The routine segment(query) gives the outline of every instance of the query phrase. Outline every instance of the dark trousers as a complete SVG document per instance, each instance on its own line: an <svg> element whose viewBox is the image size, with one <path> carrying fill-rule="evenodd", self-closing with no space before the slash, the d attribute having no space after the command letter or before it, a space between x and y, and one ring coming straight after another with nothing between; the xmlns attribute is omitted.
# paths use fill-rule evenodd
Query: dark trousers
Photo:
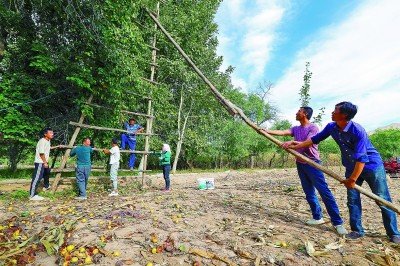
<svg viewBox="0 0 400 266"><path fill-rule="evenodd" d="M170 189L170 175L171 165L169 164L167 165L162 165L163 171L163 175L165 182L165 189Z"/></svg>
<svg viewBox="0 0 400 266"><path fill-rule="evenodd" d="M135 150L136 144L136 139L132 139L129 135L125 134L122 134L121 137L121 149L123 150L127 147L125 146L129 146L129 150ZM129 157L129 161L128 165L131 169L132 168L136 165L135 164L136 157L134 153L131 153Z"/></svg>
<svg viewBox="0 0 400 266"><path fill-rule="evenodd" d="M50 187L49 180L50 172L50 168L44 168L43 163L35 163L35 168L32 177L32 179L30 187L30 197L32 197L36 195L37 194L36 191L39 183L42 178L44 179L44 186L45 188L49 188Z"/></svg>

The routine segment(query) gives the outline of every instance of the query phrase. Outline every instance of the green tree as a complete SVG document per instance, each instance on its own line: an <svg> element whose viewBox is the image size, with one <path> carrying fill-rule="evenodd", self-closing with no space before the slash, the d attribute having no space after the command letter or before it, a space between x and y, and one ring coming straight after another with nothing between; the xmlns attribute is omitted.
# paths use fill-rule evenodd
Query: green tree
<svg viewBox="0 0 400 266"><path fill-rule="evenodd" d="M384 160L388 159L392 157L399 156L400 156L400 129L387 129L383 130L378 130L371 135L370 137L371 141L381 155Z"/></svg>
<svg viewBox="0 0 400 266"><path fill-rule="evenodd" d="M301 106L308 106L311 99L310 92L310 83L311 81L312 73L309 69L310 65L310 62L306 62L305 68L305 72L303 78L304 83L301 88L299 92L300 97L299 101L300 99Z"/></svg>

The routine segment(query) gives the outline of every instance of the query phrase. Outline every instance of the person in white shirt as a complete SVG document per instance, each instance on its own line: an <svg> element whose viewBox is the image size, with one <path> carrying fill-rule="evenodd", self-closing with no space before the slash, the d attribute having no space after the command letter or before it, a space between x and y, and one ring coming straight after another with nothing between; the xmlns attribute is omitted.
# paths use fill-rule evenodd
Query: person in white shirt
<svg viewBox="0 0 400 266"><path fill-rule="evenodd" d="M115 137L112 140L112 147L110 150L106 149L103 150L105 154L109 154L110 156L110 163L109 161L110 167L110 178L112 182L113 187L113 191L108 195L111 196L118 196L118 172L120 161L120 150L118 145L118 141Z"/></svg>
<svg viewBox="0 0 400 266"><path fill-rule="evenodd" d="M46 190L50 189L49 181L50 169L48 163L51 145L50 142L54 135L52 128L46 128L43 132L43 136L38 142L36 146L36 151L34 165L35 163L35 168L32 177L30 188L30 200L43 200L44 198L38 195L36 191L39 183L42 178L44 179L44 189Z"/></svg>

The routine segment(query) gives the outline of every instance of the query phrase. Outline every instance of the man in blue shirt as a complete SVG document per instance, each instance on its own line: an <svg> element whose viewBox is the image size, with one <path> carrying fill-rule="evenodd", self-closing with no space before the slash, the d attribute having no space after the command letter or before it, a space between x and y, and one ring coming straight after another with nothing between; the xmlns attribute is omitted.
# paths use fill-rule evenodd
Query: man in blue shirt
<svg viewBox="0 0 400 266"><path fill-rule="evenodd" d="M124 123L124 129L128 132L121 135L121 148L123 151L128 144L130 150L133 151L135 150L136 142L136 134L141 132L145 129L144 128L138 124L134 123L136 122L134 118L129 118L129 123L127 122ZM133 170L135 163L135 161L136 157L134 153L130 153L129 161L128 165L130 170Z"/></svg>
<svg viewBox="0 0 400 266"><path fill-rule="evenodd" d="M350 219L350 224L352 232L345 236L349 239L357 239L363 237L365 233L362 226L361 215L362 211L360 193L354 188L357 183L360 187L365 180L374 194L386 200L391 202L391 199L386 179L386 175L380 155L370 141L364 127L350 120L357 114L357 107L353 104L349 102L341 102L336 105L335 109L332 113L332 122L327 125L322 131L314 136L310 139L295 145L290 145L289 148L298 149L310 146L318 143L331 136L340 147L343 165L346 169L345 175L346 179L342 182L347 188L347 204L349 209ZM382 205L378 204L381 209L384 227L391 242L400 243L400 234L397 227L397 219L394 211Z"/></svg>
<svg viewBox="0 0 400 266"><path fill-rule="evenodd" d="M71 151L70 156L72 157L77 156L76 171L76 176L79 195L75 198L78 200L85 200L88 198L86 193L88 181L91 171L91 155L93 152L93 148L90 146L91 142L90 138L84 138L82 144L76 147Z"/></svg>

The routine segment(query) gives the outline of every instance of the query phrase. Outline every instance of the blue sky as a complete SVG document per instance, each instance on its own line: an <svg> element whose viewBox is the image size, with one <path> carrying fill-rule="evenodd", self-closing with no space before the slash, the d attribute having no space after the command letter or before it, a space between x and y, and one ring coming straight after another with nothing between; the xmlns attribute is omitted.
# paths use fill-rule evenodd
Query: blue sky
<svg viewBox="0 0 400 266"><path fill-rule="evenodd" d="M311 82L311 105L315 110L326 106L328 114L335 103L344 100L351 100L360 107L355 120L362 124L369 130L392 123L400 121L400 41L398 26L400 22L400 1L395 0L365 1L337 0L324 1L298 0L224 0L220 7L216 19L219 26L219 42L218 53L224 57L223 69L230 65L236 67L231 80L245 92L252 92L260 82L269 81L275 85L271 92L270 100L279 107L281 118L288 119L295 123L294 116L299 104L298 92L303 82L304 66L306 61L310 61L313 74ZM329 122L330 114L325 116L324 123Z"/></svg>

